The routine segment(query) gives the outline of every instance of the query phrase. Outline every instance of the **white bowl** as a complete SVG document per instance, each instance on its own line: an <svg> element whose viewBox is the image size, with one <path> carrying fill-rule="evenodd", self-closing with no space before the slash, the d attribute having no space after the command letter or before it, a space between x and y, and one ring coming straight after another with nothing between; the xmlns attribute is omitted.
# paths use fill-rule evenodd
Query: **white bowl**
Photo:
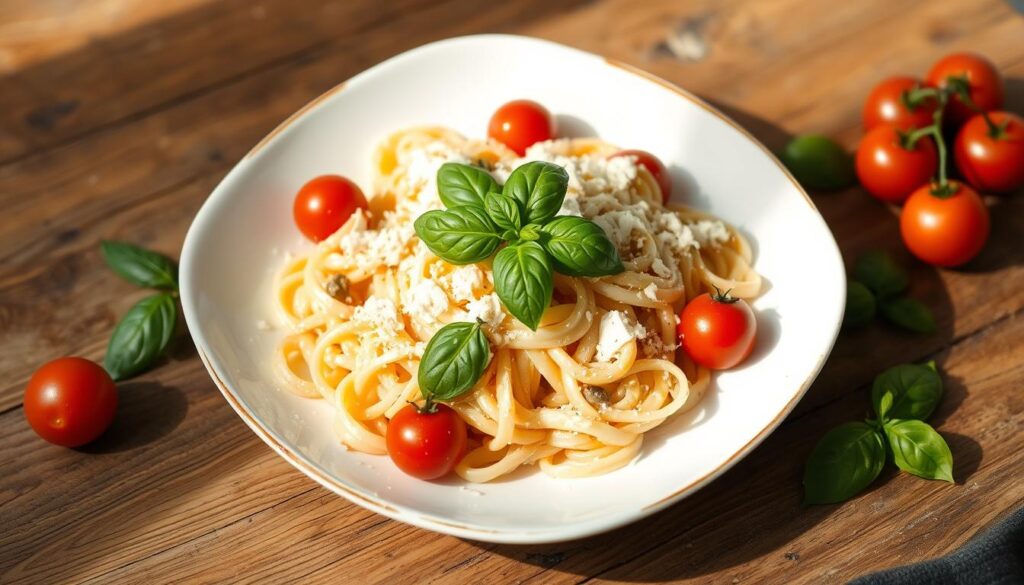
<svg viewBox="0 0 1024 585"><path fill-rule="evenodd" d="M818 373L837 336L845 300L845 277L841 258L833 236L805 193L768 150L739 126L696 97L664 81L620 63L549 42L522 37L489 35L458 38L430 44L383 62L322 95L280 125L235 166L203 205L187 235L181 257L181 294L186 320L203 361L228 402L257 435L303 473L353 502L383 515L431 530L482 541L518 543L558 542L608 530L657 512L706 485L758 445L790 412ZM493 484L465 485L454 479L433 484L403 475L387 458L346 451L333 436L329 404L294 396L277 385L267 363L281 331L258 327L260 320L273 320L270 283L286 252L309 249L292 222L292 196L309 177L329 173L345 174L368 188L373 146L392 131L413 125L442 124L469 136L483 136L491 112L505 101L522 97L538 100L556 114L563 133L598 136L620 146L652 151L670 166L677 199L727 219L750 237L756 253L755 268L766 277L765 293L754 303L759 322L758 348L744 367L718 375L700 407L653 430L644 442L642 455L626 468L592 479L552 479L535 470Z"/></svg>

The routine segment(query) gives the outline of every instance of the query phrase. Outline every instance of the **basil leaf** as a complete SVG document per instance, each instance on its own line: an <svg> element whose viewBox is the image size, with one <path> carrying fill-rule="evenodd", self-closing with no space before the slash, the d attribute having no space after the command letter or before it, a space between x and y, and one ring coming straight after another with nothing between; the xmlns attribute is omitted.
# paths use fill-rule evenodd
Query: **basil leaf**
<svg viewBox="0 0 1024 585"><path fill-rule="evenodd" d="M466 205L483 208L486 196L489 192L500 190L500 186L488 172L480 168L458 163L443 163L437 172L437 187L439 197L446 207L451 208Z"/></svg>
<svg viewBox="0 0 1024 585"><path fill-rule="evenodd" d="M892 297L904 291L908 286L909 278L905 270L894 261L885 251L875 250L863 253L854 265L853 278L867 286L875 294L878 299L884 299Z"/></svg>
<svg viewBox="0 0 1024 585"><path fill-rule="evenodd" d="M536 330L541 318L551 302L553 290L553 269L547 254L537 242L522 242L505 247L499 251L493 262L493 274L496 293L509 312L532 330Z"/></svg>
<svg viewBox="0 0 1024 585"><path fill-rule="evenodd" d="M480 378L490 359L491 354L489 343L479 323L458 322L445 325L431 338L426 347L417 372L418 383L422 394L429 400L451 400L472 388Z"/></svg>
<svg viewBox="0 0 1024 585"><path fill-rule="evenodd" d="M517 201L524 212L523 223L543 223L555 216L562 205L568 185L568 175L565 169L556 164L540 161L533 161L520 166L512 172L503 188L503 194L511 197Z"/></svg>
<svg viewBox="0 0 1024 585"><path fill-rule="evenodd" d="M884 429L893 454L893 460L900 469L917 476L927 479L937 479L953 483L952 467L953 463L951 451L942 436L925 422L917 420L892 420L884 424Z"/></svg>
<svg viewBox="0 0 1024 585"><path fill-rule="evenodd" d="M468 264L483 261L492 255L502 241L483 208L468 206L458 206L447 210L432 210L418 217L414 223L415 231L432 252L452 264Z"/></svg>
<svg viewBox="0 0 1024 585"><path fill-rule="evenodd" d="M537 224L530 224L523 227L518 234L519 239L526 241L536 241L540 239L541 235L541 231Z"/></svg>
<svg viewBox="0 0 1024 585"><path fill-rule="evenodd" d="M520 209L518 203L512 198L497 192L492 192L487 195L484 204L489 217L500 230L505 231L511 230L518 231L522 225Z"/></svg>
<svg viewBox="0 0 1024 585"><path fill-rule="evenodd" d="M104 360L104 367L116 382L143 372L152 365L168 345L176 325L176 305L174 297L167 293L160 293L143 299L133 306L117 325L109 342Z"/></svg>
<svg viewBox="0 0 1024 585"><path fill-rule="evenodd" d="M943 388L941 378L934 368L927 365L906 364L889 368L875 378L872 388L872 401L876 413L881 420L896 419L910 419L925 420L933 413L943 395Z"/></svg>
<svg viewBox="0 0 1024 585"><path fill-rule="evenodd" d="M803 481L806 504L819 504L841 502L859 493L877 478L886 460L884 440L880 433L868 424L861 422L850 422L835 428L825 434L815 447L806 463Z"/></svg>
<svg viewBox="0 0 1024 585"><path fill-rule="evenodd" d="M120 276L131 283L142 287L171 290L178 290L177 265L168 257L125 242L109 241L102 241L101 246L101 253L109 267Z"/></svg>
<svg viewBox="0 0 1024 585"><path fill-rule="evenodd" d="M858 328L867 324L874 318L876 311L876 303L873 293L864 285L858 281L850 280L847 285L846 306L843 321L843 328Z"/></svg>
<svg viewBox="0 0 1024 585"><path fill-rule="evenodd" d="M543 242L544 248L552 257L555 269L560 273L572 276L596 277L621 273L624 269L617 250L601 227L587 219L573 216L560 216L552 220L539 229L548 236Z"/></svg>
<svg viewBox="0 0 1024 585"><path fill-rule="evenodd" d="M894 324L910 331L926 334L935 332L937 327L933 314L923 303L915 299L907 297L900 297L893 299L883 300L880 305L880 312L885 319Z"/></svg>

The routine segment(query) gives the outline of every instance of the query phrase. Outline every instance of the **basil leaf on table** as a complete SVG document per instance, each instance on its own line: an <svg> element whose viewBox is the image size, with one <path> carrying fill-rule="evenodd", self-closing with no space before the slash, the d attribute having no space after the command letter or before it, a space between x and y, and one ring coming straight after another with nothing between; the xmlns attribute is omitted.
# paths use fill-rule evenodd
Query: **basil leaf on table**
<svg viewBox="0 0 1024 585"><path fill-rule="evenodd" d="M161 254L144 249L128 243L113 241L102 241L101 246L101 253L109 267L120 276L132 284L143 287L170 290L176 290L178 286L177 273L177 267L171 259Z"/></svg>
<svg viewBox="0 0 1024 585"><path fill-rule="evenodd" d="M847 284L847 291L846 304L843 321L843 326L847 328L854 328L861 327L867 324L874 318L876 311L876 304L874 295L865 285L852 279Z"/></svg>
<svg viewBox="0 0 1024 585"><path fill-rule="evenodd" d="M516 232L522 227L522 221L520 209L517 201L508 196L495 192L488 194L485 200L485 208L491 220L501 231L506 232L509 230Z"/></svg>
<svg viewBox="0 0 1024 585"><path fill-rule="evenodd" d="M500 191L500 187L491 175L483 169L459 163L443 163L437 172L437 187L439 197L446 207L451 208L466 205L483 208L487 194L494 191Z"/></svg>
<svg viewBox="0 0 1024 585"><path fill-rule="evenodd" d="M445 210L435 210L427 212L415 220L414 227L416 232L430 250L446 261L455 264L468 264L482 261L490 257L501 243L501 239L495 227L482 207L464 205Z"/></svg>
<svg viewBox="0 0 1024 585"><path fill-rule="evenodd" d="M884 429L892 451L894 461L899 468L912 474L927 479L937 479L953 483L952 467L953 463L951 451L943 438L928 424L919 420L892 420L884 424Z"/></svg>
<svg viewBox="0 0 1024 585"><path fill-rule="evenodd" d="M877 478L886 461L884 438L874 427L862 422L850 422L831 430L818 442L807 461L803 481L806 503L813 504L833 503L843 501L857 494Z"/></svg>
<svg viewBox="0 0 1024 585"><path fill-rule="evenodd" d="M867 286L880 300L895 296L908 288L909 278L905 270L894 261L888 253L879 250L867 251L859 257L853 269L853 278Z"/></svg>
<svg viewBox="0 0 1024 585"><path fill-rule="evenodd" d="M912 419L925 420L932 414L942 397L943 391L941 378L934 368L926 365L907 364L889 368L875 378L872 388L872 400L876 413L881 420L896 419Z"/></svg>
<svg viewBox="0 0 1024 585"><path fill-rule="evenodd" d="M421 392L429 400L451 400L472 388L481 376L489 361L491 355L489 343L479 323L458 322L445 325L431 338L426 347L418 369L417 377Z"/></svg>
<svg viewBox="0 0 1024 585"><path fill-rule="evenodd" d="M495 290L499 298L510 313L532 330L536 330L545 311L550 304L553 292L553 269L548 255L537 242L528 241L507 246L498 252L493 263L493 273Z"/></svg>
<svg viewBox="0 0 1024 585"><path fill-rule="evenodd" d="M935 331L937 326L933 315L928 307L916 299L905 297L898 297L881 301L879 309L885 319L896 325L914 332L927 334Z"/></svg>
<svg viewBox="0 0 1024 585"><path fill-rule="evenodd" d="M110 340L104 360L104 367L115 381L123 380L145 371L162 353L167 346L175 329L177 311L174 297L167 293L160 293L143 299L134 305L117 325Z"/></svg>
<svg viewBox="0 0 1024 585"><path fill-rule="evenodd" d="M561 207L568 185L568 174L564 168L556 164L540 161L533 161L520 166L513 170L503 188L502 192L517 201L523 211L522 224L543 223L555 216Z"/></svg>
<svg viewBox="0 0 1024 585"><path fill-rule="evenodd" d="M616 248L608 238L604 230L590 220L573 216L563 216L555 218L540 228L542 233L548 236L543 242L544 249L551 255L556 271L571 276L597 277L621 273L624 269Z"/></svg>

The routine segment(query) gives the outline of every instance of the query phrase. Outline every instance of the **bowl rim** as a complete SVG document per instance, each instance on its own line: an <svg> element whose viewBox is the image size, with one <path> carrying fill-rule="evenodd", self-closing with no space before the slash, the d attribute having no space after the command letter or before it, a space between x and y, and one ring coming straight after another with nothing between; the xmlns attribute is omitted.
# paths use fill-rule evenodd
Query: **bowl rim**
<svg viewBox="0 0 1024 585"><path fill-rule="evenodd" d="M229 405L255 434L291 465L324 487L360 506L390 518L428 530L479 541L510 544L537 544L563 542L606 532L645 518L681 500L719 477L747 455L778 427L805 394L820 372L832 350L839 333L845 299L845 272L841 270L840 298L828 345L791 398L772 420L742 447L702 477L678 488L670 494L640 507L537 531L492 529L464 524L388 503L375 494L339 481L295 449L257 416L224 379L226 369L217 359L202 332L196 301L192 294L192 273L197 251L195 242L207 228L215 201L223 197L228 185L248 166L259 161L262 149L276 138L292 129L295 122L323 105L349 85L357 83L399 61L448 45L499 42L526 43L561 52L601 59L606 65L629 73L670 91L729 125L754 144L775 164L805 201L828 235L828 244L839 266L844 264L834 236L812 200L775 154L745 128L699 97L667 80L631 65L595 53L532 37L506 34L476 34L449 38L425 44L393 56L332 87L297 110L267 134L229 171L203 203L186 233L181 254L180 287L183 312L203 365Z"/></svg>

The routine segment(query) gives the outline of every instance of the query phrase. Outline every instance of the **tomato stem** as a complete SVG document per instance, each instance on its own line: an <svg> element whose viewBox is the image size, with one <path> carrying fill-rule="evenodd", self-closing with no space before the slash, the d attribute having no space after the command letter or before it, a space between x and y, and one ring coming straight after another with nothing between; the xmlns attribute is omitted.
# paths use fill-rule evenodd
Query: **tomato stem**
<svg viewBox="0 0 1024 585"><path fill-rule="evenodd" d="M731 304L735 303L740 299L737 297L732 297L728 294L731 292L731 289L726 290L724 293L716 286L714 286L715 294L711 295L714 301L723 303L727 304Z"/></svg>
<svg viewBox="0 0 1024 585"><path fill-rule="evenodd" d="M987 126L989 135L996 140L1001 137L1004 130L1003 125L997 125L990 117L988 113L977 105L970 96L970 85L969 81L965 75L947 77L947 87L951 89L952 93L956 94L964 105L973 112L981 114Z"/></svg>

